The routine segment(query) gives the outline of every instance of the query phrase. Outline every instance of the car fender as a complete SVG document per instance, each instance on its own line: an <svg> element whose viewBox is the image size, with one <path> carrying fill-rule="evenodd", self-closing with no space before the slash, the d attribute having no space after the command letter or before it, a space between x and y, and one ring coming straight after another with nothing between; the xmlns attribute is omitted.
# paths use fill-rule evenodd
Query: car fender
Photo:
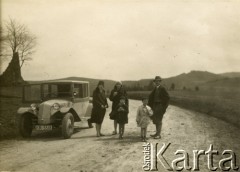
<svg viewBox="0 0 240 172"><path fill-rule="evenodd" d="M32 113L32 110L28 107L22 107L17 110L17 114L22 115L20 114L28 113Z"/></svg>
<svg viewBox="0 0 240 172"><path fill-rule="evenodd" d="M67 107L62 107L60 110L61 113L66 114L69 112L72 113L72 114L74 117L75 122L81 121L80 117L79 117L73 108Z"/></svg>
<svg viewBox="0 0 240 172"><path fill-rule="evenodd" d="M61 109L60 107L60 112L65 114L65 113L69 112L71 108L69 107L62 107Z"/></svg>
<svg viewBox="0 0 240 172"><path fill-rule="evenodd" d="M17 112L15 122L17 123L21 122L19 120L23 117L21 116L28 115L29 115L33 118L37 118L37 117L31 109L31 108L26 107L22 107L18 109Z"/></svg>

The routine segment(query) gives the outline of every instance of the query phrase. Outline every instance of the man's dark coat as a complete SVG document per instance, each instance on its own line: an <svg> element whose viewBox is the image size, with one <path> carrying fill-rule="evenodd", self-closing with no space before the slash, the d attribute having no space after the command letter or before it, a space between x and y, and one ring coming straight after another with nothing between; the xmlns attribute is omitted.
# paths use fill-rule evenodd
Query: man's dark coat
<svg viewBox="0 0 240 172"><path fill-rule="evenodd" d="M163 116L166 111L167 107L168 107L170 98L169 95L166 90L163 86L159 86L158 88L156 86L154 89L150 94L149 96L149 100L148 104L155 112L153 116L153 118L152 118L154 123L159 122L154 120L161 120ZM160 101L159 105L157 105L158 106L160 106L160 111L159 108L157 108L158 110L157 115L156 113L156 104L154 102L154 97L156 89L158 89L158 95L160 100Z"/></svg>

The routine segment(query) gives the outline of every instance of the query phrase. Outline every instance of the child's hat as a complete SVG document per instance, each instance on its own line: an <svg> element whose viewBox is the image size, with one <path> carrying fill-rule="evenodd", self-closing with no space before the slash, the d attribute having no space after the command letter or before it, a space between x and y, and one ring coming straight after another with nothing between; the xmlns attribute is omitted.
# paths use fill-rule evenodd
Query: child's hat
<svg viewBox="0 0 240 172"><path fill-rule="evenodd" d="M126 97L122 96L121 95L120 100L123 99L125 100L125 98Z"/></svg>

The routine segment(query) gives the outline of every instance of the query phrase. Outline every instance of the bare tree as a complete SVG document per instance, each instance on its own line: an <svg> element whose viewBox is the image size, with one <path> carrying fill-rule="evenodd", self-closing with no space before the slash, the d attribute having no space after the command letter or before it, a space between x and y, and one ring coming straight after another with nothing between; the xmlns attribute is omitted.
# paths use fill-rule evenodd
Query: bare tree
<svg viewBox="0 0 240 172"><path fill-rule="evenodd" d="M17 53L19 54L20 68L21 68L26 61L32 60L31 56L34 52L34 49L36 45L36 36L30 33L25 25L19 23L12 19L10 19L10 21L6 23L4 30L3 28L3 33L1 39L1 49L3 49L1 52L1 56L9 56L13 57L13 54Z"/></svg>
<svg viewBox="0 0 240 172"><path fill-rule="evenodd" d="M0 25L0 56L2 59L3 55L3 48L4 50L3 46L5 38L4 39L3 32L2 25Z"/></svg>

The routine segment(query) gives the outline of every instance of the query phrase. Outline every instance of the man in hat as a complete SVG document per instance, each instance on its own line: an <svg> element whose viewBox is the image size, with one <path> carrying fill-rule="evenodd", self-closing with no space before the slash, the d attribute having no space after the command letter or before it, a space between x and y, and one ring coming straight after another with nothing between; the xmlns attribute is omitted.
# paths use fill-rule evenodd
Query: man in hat
<svg viewBox="0 0 240 172"><path fill-rule="evenodd" d="M154 80L155 86L155 87L149 96L149 100L148 104L153 110L153 114L152 118L153 122L156 126L156 133L152 135L150 135L156 139L160 139L161 137L160 133L161 133L162 124L162 120L164 113L165 113L169 103L169 95L166 90L161 84L162 79L161 78L160 76L156 76Z"/></svg>

